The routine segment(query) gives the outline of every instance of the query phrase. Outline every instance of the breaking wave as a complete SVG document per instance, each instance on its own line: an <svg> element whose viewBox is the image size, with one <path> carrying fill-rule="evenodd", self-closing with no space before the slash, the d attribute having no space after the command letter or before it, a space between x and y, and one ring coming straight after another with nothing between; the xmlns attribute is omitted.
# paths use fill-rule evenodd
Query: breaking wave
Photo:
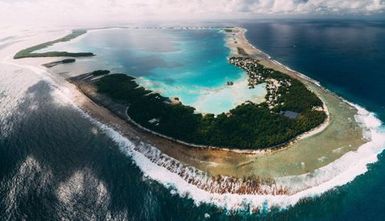
<svg viewBox="0 0 385 221"><path fill-rule="evenodd" d="M284 208L296 204L300 199L317 196L331 189L348 183L354 180L358 176L365 173L368 165L377 161L377 155L382 152L385 147L385 132L381 122L374 114L367 111L364 108L354 105L358 111L356 118L363 128L365 136L369 141L361 146L357 151L352 151L347 153L335 161L310 173L297 176L292 176L277 178L274 184L259 184L259 190L251 194L242 194L239 190L244 183L240 181L229 180L229 177L222 177L219 179L214 179L204 172L192 167L184 165L176 160L160 152L157 148L139 141L129 140L111 127L101 123L90 116L75 106L79 111L96 125L117 144L123 153L132 158L133 162L138 166L145 176L160 183L170 189L171 194L175 194L193 199L196 204L207 203L231 210L245 209L256 211L263 208L277 207ZM65 88L60 88L55 82L51 82L58 93L54 93L65 100L72 102ZM40 75L42 69L23 66ZM67 193L65 187L61 193ZM246 185L256 185L251 182ZM231 186L226 185L231 182Z"/></svg>
<svg viewBox="0 0 385 221"><path fill-rule="evenodd" d="M366 172L368 165L377 161L377 155L382 152L385 147L385 132L381 126L381 121L373 114L360 107L355 105L358 110L357 119L365 129L366 138L370 141L360 146L358 150L349 152L344 155L335 161L310 173L297 176L283 177L276 180L276 186L288 186L293 192L287 195L283 194L244 194L222 193L208 191L198 187L200 183L197 185L188 182L177 173L182 169L182 165L177 165L177 161L169 157L164 155L154 147L141 143L135 144L111 128L98 122L94 121L109 136L118 144L122 152L131 157L137 166L141 169L145 176L157 181L167 187L172 189L171 193L190 198L198 205L202 203L207 203L231 210L245 209L256 210L268 207L277 207L284 208L296 204L300 199L317 196L336 187L346 184L354 180L354 178ZM196 169L187 170L190 176L197 177L203 182L209 179L205 173ZM169 164L173 162L178 169L171 171L165 167L170 165L165 165L154 160L154 155L159 161L167 162L167 158L169 158ZM212 183L220 187L224 184L218 183Z"/></svg>
<svg viewBox="0 0 385 221"><path fill-rule="evenodd" d="M193 167L184 165L178 161L164 154L157 148L139 141L129 140L111 127L101 123L79 109L81 112L95 124L118 145L121 151L128 156L132 158L133 162L138 166L145 176L158 182L170 190L170 194L177 194L182 197L187 197L193 199L196 205L203 203L212 204L216 206L230 210L250 210L250 212L273 207L286 208L296 204L299 200L310 197L318 196L325 192L334 188L348 183L352 181L358 176L366 172L368 164L374 163L378 160L377 155L382 152L385 147L385 131L380 120L372 113L357 105L352 104L357 110L356 121L360 123L364 131L364 135L368 142L359 147L357 151L350 151L335 161L310 173L296 176L290 176L277 178L274 184L259 184L259 190L251 194L237 193L237 188L244 184L242 180L238 182L230 179L229 177L221 177L220 180L215 180L204 172ZM232 183L231 188L232 191L224 191L223 189L229 188L225 183Z"/></svg>

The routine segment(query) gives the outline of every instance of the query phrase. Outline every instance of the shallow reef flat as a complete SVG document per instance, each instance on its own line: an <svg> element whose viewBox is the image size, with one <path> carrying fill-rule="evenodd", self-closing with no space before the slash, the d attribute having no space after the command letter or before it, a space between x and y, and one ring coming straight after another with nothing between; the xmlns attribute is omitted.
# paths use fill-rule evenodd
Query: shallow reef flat
<svg viewBox="0 0 385 221"><path fill-rule="evenodd" d="M245 29L239 28L232 28L230 32L225 32L227 45L231 50L230 56L250 56L266 67L279 71L301 81L306 87L317 95L324 103L328 113L328 120L323 124L286 145L282 147L256 151L248 150L236 150L212 148L191 148L191 146L165 139L151 133L142 132L121 119L112 116L111 112L91 101L87 97L83 97L77 105L99 121L111 126L130 139L137 140L139 144L149 144L152 148L139 145L134 149L143 154L154 163L169 170L170 172L178 174L181 178L203 190L216 193L269 194L291 194L319 184L314 182L308 186L294 187L289 178L305 175L313 176L316 180L316 172L334 162L349 152L358 150L360 146L371 141L370 129L363 119L368 117L368 113L360 110L305 76L298 73L273 60L267 55L249 44L245 36ZM65 79L73 76L63 74L59 76L54 73L50 74L55 78ZM95 88L84 88L83 93L90 95L95 92ZM329 173L330 177L323 177L320 182L326 181L337 174ZM226 184L226 189L221 189L221 182ZM298 182L304 180L304 178L298 178Z"/></svg>
<svg viewBox="0 0 385 221"><path fill-rule="evenodd" d="M303 82L308 88L319 96L325 104L329 113L329 122L325 125L321 125L322 128L318 128L312 133L303 135L307 137L300 138L293 142L282 148L263 151L256 153L246 153L230 151L214 150L209 151L201 150L191 150L190 157L186 157L185 159L191 158L188 162L196 167L215 175L221 174L238 177L256 176L267 177L276 177L297 175L311 172L332 162L339 158L347 152L356 150L370 138L364 137L364 129L362 123L357 121L359 117L357 108L348 103L330 91L326 90L315 82L299 73L296 72L273 60L267 55L250 45L244 35L245 30L241 28L235 28L232 32L228 32L228 41L235 41L227 44L232 48L232 56L240 56L233 47L243 47L248 54L257 59L265 66L285 73ZM234 31L237 35L231 35Z"/></svg>

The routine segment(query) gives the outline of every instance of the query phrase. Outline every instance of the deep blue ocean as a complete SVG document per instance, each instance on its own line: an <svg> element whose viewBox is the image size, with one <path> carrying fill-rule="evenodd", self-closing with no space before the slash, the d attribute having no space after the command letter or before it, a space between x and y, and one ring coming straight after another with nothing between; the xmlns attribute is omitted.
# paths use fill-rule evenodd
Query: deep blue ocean
<svg viewBox="0 0 385 221"><path fill-rule="evenodd" d="M144 177L142 173L129 157L125 155L111 139L71 106L57 105L50 86L45 81L41 81L28 88L26 99L17 105L16 110L0 118L0 151L0 220L179 220L183 221L190 220L385 220L385 155L381 154L377 163L370 165L367 173L358 177L352 182L344 186L336 188L318 197L303 200L291 208L285 209L276 209L260 214L250 214L246 212L231 213L211 205L195 205L191 199L171 194L169 189L156 182ZM324 86L352 102L360 105L377 114L380 119L385 123L385 21L298 21L285 21L247 22L240 24L248 29L247 36L250 42L270 55L275 59L317 80ZM0 104L4 101L4 97L13 95L2 92L0 96Z"/></svg>

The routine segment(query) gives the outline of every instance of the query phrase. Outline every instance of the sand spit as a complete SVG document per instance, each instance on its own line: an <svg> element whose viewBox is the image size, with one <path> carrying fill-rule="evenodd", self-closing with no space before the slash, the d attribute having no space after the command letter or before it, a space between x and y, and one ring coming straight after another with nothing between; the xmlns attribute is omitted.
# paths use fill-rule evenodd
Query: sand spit
<svg viewBox="0 0 385 221"><path fill-rule="evenodd" d="M293 143L288 148L276 151L259 153L240 153L232 151L202 148L190 148L140 131L104 107L98 105L75 86L67 81L65 74L59 75L41 67L36 67L36 63L31 66L31 61L13 61L8 58L3 64L16 66L21 69L32 71L39 75L49 76L52 84L61 94L61 98L69 101L96 124L119 145L122 151L131 157L145 175L173 189L182 196L188 195L198 203L212 203L218 206L231 209L248 208L258 209L266 205L283 207L295 204L300 199L317 195L333 188L351 181L357 176L365 172L367 164L375 162L377 154L381 152L385 143L385 135L379 131L381 123L374 115L357 106L352 106L329 91L321 87L315 82L274 61L267 55L242 41L242 37L247 41L243 32L236 42L242 42L243 51L261 60L266 66L278 69L302 81L324 101L330 115L330 121L328 125ZM233 48L238 47L238 43L234 43Z"/></svg>

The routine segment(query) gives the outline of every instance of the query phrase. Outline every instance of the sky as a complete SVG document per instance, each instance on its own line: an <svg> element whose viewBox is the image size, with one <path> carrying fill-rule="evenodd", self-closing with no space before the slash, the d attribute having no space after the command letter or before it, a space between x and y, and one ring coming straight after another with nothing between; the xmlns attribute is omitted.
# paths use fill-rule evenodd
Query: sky
<svg viewBox="0 0 385 221"><path fill-rule="evenodd" d="M385 18L385 0L0 0L0 24L10 25L19 24L47 23L54 24L78 24L92 22L96 23L121 22L133 22L143 20L180 20L213 19L267 18L282 17L326 17L331 16L360 18L373 17Z"/></svg>

